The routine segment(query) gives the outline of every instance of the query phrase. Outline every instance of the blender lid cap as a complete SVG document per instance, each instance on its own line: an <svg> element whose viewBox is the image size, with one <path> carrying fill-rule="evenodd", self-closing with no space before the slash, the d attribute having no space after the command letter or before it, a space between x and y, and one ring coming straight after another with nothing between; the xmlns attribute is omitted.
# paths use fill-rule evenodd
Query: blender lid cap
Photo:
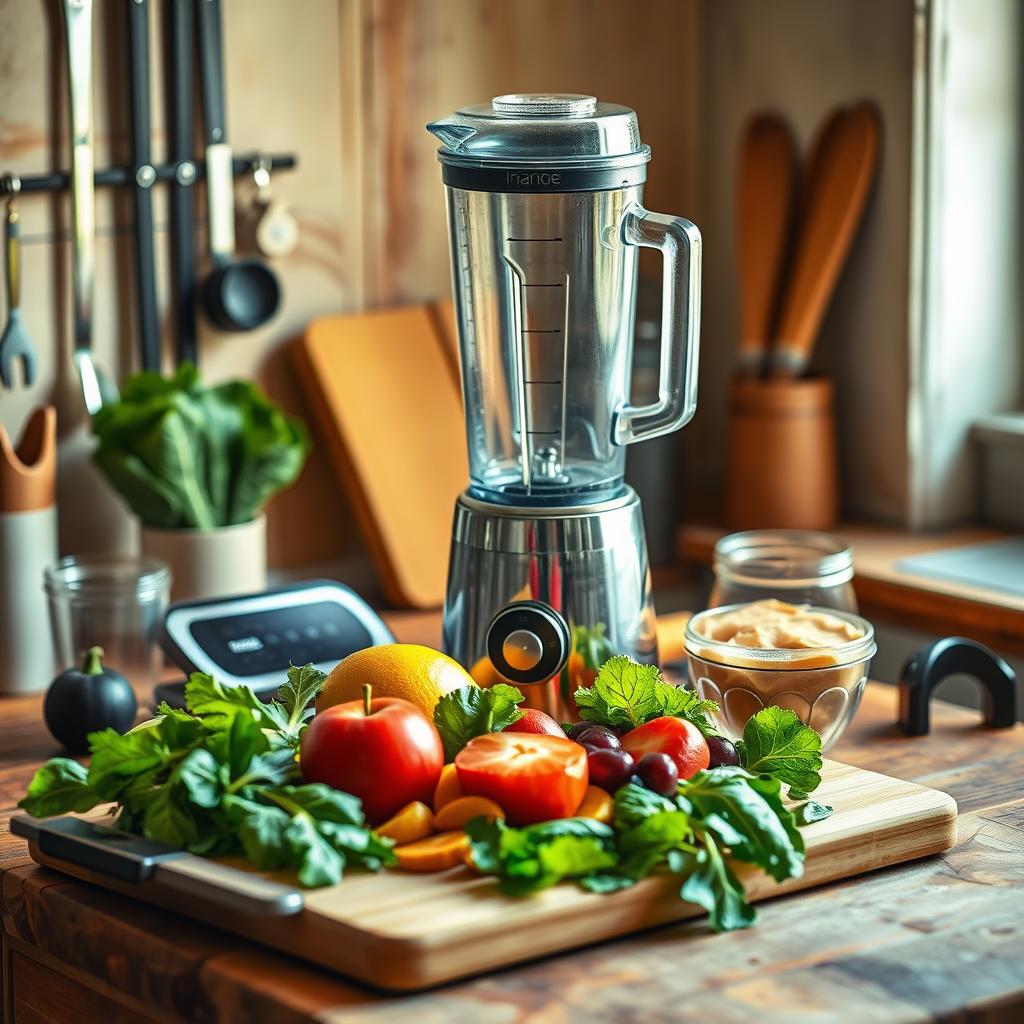
<svg viewBox="0 0 1024 1024"><path fill-rule="evenodd" d="M437 155L443 164L469 168L520 167L534 163L548 167L610 170L646 164L650 158L650 148L640 142L636 113L626 106L598 101L594 96L576 94L539 93L500 95L490 103L468 106L426 126L442 142Z"/></svg>

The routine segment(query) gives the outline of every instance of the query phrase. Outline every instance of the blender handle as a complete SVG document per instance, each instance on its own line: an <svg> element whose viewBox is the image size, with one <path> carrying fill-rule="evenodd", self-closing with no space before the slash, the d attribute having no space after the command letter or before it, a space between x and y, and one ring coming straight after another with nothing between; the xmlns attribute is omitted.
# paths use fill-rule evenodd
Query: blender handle
<svg viewBox="0 0 1024 1024"><path fill-rule="evenodd" d="M658 400L652 404L636 407L626 403L617 410L613 426L613 439L616 444L623 445L669 433L682 427L694 416L697 401L702 245L699 229L687 219L650 212L632 203L624 213L621 227L622 243L658 249L662 252L664 265L660 370Z"/></svg>

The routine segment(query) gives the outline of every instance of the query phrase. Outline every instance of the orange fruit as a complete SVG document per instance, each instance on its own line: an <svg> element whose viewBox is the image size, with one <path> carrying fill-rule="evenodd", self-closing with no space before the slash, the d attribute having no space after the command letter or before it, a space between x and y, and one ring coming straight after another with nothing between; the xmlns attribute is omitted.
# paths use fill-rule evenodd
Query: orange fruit
<svg viewBox="0 0 1024 1024"><path fill-rule="evenodd" d="M376 830L379 835L389 838L399 844L414 842L432 834L434 830L434 817L430 808L422 802L412 802L404 807Z"/></svg>
<svg viewBox="0 0 1024 1024"><path fill-rule="evenodd" d="M593 819L611 825L614 815L614 800L607 792L590 784L586 790L582 801L573 816L575 817Z"/></svg>
<svg viewBox="0 0 1024 1024"><path fill-rule="evenodd" d="M442 653L424 646L411 644L391 644L367 648L353 653L338 663L328 676L315 703L318 712L338 704L363 699L363 684L371 684L373 697L404 698L418 706L432 720L435 706L440 697L453 690L476 684L470 675L455 661Z"/></svg>
<svg viewBox="0 0 1024 1024"><path fill-rule="evenodd" d="M435 813L439 811L447 804L465 795L464 794L458 781L457 772L454 764L447 764L443 767L433 799L433 806Z"/></svg>
<svg viewBox="0 0 1024 1024"><path fill-rule="evenodd" d="M465 859L470 849L470 839L463 831L447 831L407 844L396 846L394 850L398 867L406 871L419 872L430 872L441 871L465 863Z"/></svg>
<svg viewBox="0 0 1024 1024"><path fill-rule="evenodd" d="M478 817L485 817L491 821L498 819L504 820L505 814L502 808L493 801L484 797L472 796L464 796L445 804L435 815L433 825L439 831L462 829L471 820Z"/></svg>

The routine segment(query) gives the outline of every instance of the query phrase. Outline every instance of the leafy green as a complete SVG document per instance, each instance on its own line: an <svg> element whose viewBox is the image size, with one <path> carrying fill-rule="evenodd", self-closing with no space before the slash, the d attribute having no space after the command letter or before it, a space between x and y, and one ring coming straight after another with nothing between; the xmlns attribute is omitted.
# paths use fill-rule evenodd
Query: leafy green
<svg viewBox="0 0 1024 1024"><path fill-rule="evenodd" d="M817 788L821 781L820 772L822 768L821 739L815 730L805 725L793 711L776 707L768 707L753 715L747 722L743 731L743 738L737 745L742 765L751 773L770 776L791 787L803 798Z"/></svg>
<svg viewBox="0 0 1024 1024"><path fill-rule="evenodd" d="M698 773L680 788L680 803L688 808L692 817L699 821L703 831L712 833L723 847L727 847L735 859L759 865L777 881L800 876L803 870L803 843L792 814L782 804L779 780L753 777L740 767L721 767Z"/></svg>
<svg viewBox="0 0 1024 1024"><path fill-rule="evenodd" d="M704 908L708 913L711 926L715 931L728 931L749 927L756 919L756 910L747 900L742 885L730 869L714 837L707 832L699 833L697 841L699 846L695 853L683 851L671 851L667 864L673 872L686 876L680 891L681 898Z"/></svg>
<svg viewBox="0 0 1024 1024"><path fill-rule="evenodd" d="M18 805L35 817L45 817L72 811L87 811L100 802L87 782L87 769L77 761L62 757L52 759L36 772L28 787L27 795Z"/></svg>
<svg viewBox="0 0 1024 1024"><path fill-rule="evenodd" d="M561 819L516 829L508 826L500 819L491 821L481 817L468 822L466 829L471 841L471 856L478 870L498 876L502 891L511 895L522 895L548 887L565 878L584 878L616 866L613 829L599 822L580 818Z"/></svg>
<svg viewBox="0 0 1024 1024"><path fill-rule="evenodd" d="M123 735L111 729L89 735L92 757L89 769L63 757L51 760L36 773L20 806L38 816L85 810L109 801L117 801L119 827L165 844L209 856L242 854L260 869L293 868L303 885L327 885L338 881L347 866L358 865L374 870L394 862L393 844L369 830L358 798L320 784L302 784L295 754L313 702L325 678L314 666L291 668L276 700L264 705L248 687L226 687L208 675L193 674L186 686L187 712L160 704L156 718Z"/></svg>
<svg viewBox="0 0 1024 1024"><path fill-rule="evenodd" d="M201 384L195 366L185 363L169 378L154 372L136 373L124 382L119 400L105 405L92 422L98 441L93 460L147 527L207 529L252 521L273 494L295 482L311 446L302 422L288 416L249 381L234 381L208 387Z"/></svg>
<svg viewBox="0 0 1024 1024"><path fill-rule="evenodd" d="M812 801L808 801L798 805L792 809L793 816L797 825L803 827L818 821L824 820L831 816L834 810L831 806Z"/></svg>
<svg viewBox="0 0 1024 1024"><path fill-rule="evenodd" d="M707 716L718 711L715 702L700 699L695 692L665 682L656 666L642 664L625 655L608 659L600 669L591 687L579 687L573 696L582 719L611 727L633 728L659 717L669 715L688 719L707 736L715 731Z"/></svg>
<svg viewBox="0 0 1024 1024"><path fill-rule="evenodd" d="M516 688L505 684L496 684L488 688L467 686L451 691L439 699L434 710L433 719L444 745L446 760L451 762L459 751L474 737L501 730L519 720L523 714L517 706L524 700L523 694Z"/></svg>

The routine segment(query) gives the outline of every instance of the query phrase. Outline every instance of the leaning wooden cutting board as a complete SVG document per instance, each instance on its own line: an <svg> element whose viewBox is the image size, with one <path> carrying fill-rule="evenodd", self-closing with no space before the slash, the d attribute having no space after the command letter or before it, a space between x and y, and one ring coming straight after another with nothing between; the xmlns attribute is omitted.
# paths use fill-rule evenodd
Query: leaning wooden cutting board
<svg viewBox="0 0 1024 1024"><path fill-rule="evenodd" d="M225 912L162 890L151 883L130 885L42 855L33 843L32 856L41 863L199 919L385 989L414 990L650 927L702 915L702 909L678 899L679 878L667 875L651 878L632 888L608 895L586 894L569 882L520 900L499 895L494 881L461 867L436 875L412 875L390 870L378 875L352 874L336 887L304 891L304 908L295 916L267 918ZM758 871L741 868L739 874L753 900L761 900L947 850L956 842L957 805L947 794L835 762L826 762L822 785L814 797L834 807L834 815L803 830L808 854L804 877L777 884Z"/></svg>
<svg viewBox="0 0 1024 1024"><path fill-rule="evenodd" d="M454 500L468 483L466 440L450 303L319 318L313 321L293 348L296 365L326 446L367 541L388 601L400 607L431 608L443 603Z"/></svg>

